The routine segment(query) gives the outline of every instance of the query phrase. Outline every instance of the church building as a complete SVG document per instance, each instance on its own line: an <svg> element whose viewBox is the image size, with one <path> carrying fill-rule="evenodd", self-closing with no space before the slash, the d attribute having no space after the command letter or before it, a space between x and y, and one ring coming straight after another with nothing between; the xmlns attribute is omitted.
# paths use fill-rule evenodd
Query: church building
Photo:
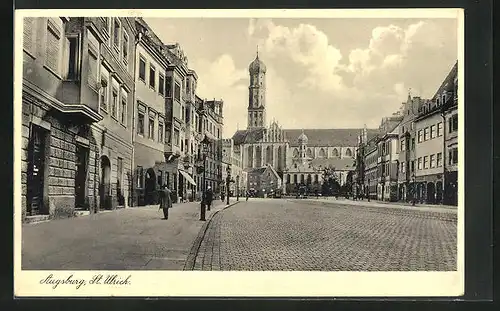
<svg viewBox="0 0 500 311"><path fill-rule="evenodd" d="M286 192L294 192L299 185L307 185L309 189L319 188L322 183L322 172L324 168L334 167L340 184L345 184L349 172L354 170L355 164L355 157L358 135L363 129L358 128L346 129L283 129L274 118L267 127L266 118L266 66L257 53L257 57L249 64L249 73L250 77L247 128L243 130L237 130L232 137L237 155L241 160L242 167L251 177L253 171L261 171L263 167L271 166L280 175L282 188ZM248 189L252 188L247 184Z"/></svg>

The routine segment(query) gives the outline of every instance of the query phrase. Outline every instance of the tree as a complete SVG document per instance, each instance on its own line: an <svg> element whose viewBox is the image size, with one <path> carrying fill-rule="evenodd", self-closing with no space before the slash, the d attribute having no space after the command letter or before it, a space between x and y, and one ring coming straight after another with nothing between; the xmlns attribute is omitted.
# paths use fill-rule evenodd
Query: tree
<svg viewBox="0 0 500 311"><path fill-rule="evenodd" d="M337 173L335 167L331 166L327 167L322 169L322 180L323 178L322 193L324 195L331 195L339 192L340 188L339 178Z"/></svg>

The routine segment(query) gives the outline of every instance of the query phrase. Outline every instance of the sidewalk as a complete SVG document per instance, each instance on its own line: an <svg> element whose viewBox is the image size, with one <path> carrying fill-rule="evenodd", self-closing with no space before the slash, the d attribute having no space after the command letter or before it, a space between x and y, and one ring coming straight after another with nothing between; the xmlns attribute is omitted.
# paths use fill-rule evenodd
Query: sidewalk
<svg viewBox="0 0 500 311"><path fill-rule="evenodd" d="M415 210L428 212L451 213L457 213L457 206L436 205L422 204L417 204L413 207L411 203L391 202L372 200L369 201L365 200L357 200L355 201L350 199L340 198L340 196L338 200L333 197L320 197L317 199L314 197L309 197L306 199L300 199L303 200L313 202L319 202L336 204L369 207L397 208L401 209L410 210Z"/></svg>
<svg viewBox="0 0 500 311"><path fill-rule="evenodd" d="M170 211L168 220L163 220L163 214L158 205L128 208L73 218L52 220L48 222L29 224L24 224L22 228L22 269L35 270L87 270L91 269L104 270L182 270L194 243L204 225L218 211L226 207L226 203L219 200L215 201L211 211L206 211L206 221L200 221L200 202L195 202L175 204ZM236 199L231 198L230 205L236 203Z"/></svg>

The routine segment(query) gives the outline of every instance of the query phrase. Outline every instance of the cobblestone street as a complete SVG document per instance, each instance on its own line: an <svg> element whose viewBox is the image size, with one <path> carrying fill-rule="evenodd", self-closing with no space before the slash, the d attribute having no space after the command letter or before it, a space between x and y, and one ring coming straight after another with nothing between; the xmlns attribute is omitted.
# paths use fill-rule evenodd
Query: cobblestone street
<svg viewBox="0 0 500 311"><path fill-rule="evenodd" d="M456 269L457 242L456 219L456 210L447 210L441 209L436 212L425 209L389 208L357 205L325 204L294 200L252 199L216 213L211 221L199 250L193 270L292 270L345 271L452 271Z"/></svg>

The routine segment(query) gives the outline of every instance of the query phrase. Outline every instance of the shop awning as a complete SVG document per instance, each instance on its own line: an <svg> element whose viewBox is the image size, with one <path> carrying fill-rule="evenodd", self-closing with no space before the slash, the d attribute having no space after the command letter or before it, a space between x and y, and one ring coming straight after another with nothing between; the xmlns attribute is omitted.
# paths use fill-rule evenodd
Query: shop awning
<svg viewBox="0 0 500 311"><path fill-rule="evenodd" d="M196 186L196 181L195 183L194 179L189 175L190 174L182 170L179 170L179 171L184 178L190 183L195 186Z"/></svg>

